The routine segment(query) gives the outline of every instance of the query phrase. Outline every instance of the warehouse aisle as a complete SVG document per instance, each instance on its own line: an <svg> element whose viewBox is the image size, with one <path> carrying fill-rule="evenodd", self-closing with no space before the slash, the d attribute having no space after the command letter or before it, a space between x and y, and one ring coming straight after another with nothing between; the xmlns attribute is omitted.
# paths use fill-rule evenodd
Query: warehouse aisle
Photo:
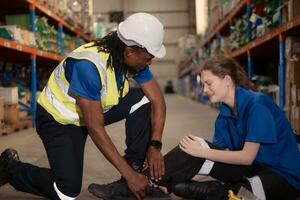
<svg viewBox="0 0 300 200"><path fill-rule="evenodd" d="M218 111L206 105L201 104L184 97L177 95L166 95L167 109L167 118L163 140L163 153L167 152L175 146L182 137L187 134L194 134L210 140L214 124L214 120L217 115ZM119 174L96 148L89 138L86 145L85 155L84 172L82 192L78 199L98 199L87 192L87 187L91 182L103 183L107 183L115 180L119 178ZM0 148L1 152L8 147L12 147L18 150L21 160L33 163L40 166L48 166L48 162L40 140L36 134L34 129L28 129L6 136L0 137ZM123 152L124 148L124 121L111 125L107 127L107 131L120 152ZM6 185L0 188L0 199L11 200L40 199L42 198L15 191L10 185ZM171 199L180 199L174 196L173 195Z"/></svg>

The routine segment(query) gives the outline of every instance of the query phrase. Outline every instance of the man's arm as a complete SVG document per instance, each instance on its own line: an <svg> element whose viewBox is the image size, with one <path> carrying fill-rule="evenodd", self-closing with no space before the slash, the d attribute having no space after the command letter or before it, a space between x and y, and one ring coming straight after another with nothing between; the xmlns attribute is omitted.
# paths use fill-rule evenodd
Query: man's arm
<svg viewBox="0 0 300 200"><path fill-rule="evenodd" d="M156 140L161 141L165 122L166 114L166 106L163 94L156 80L154 79L153 79L143 84L141 84L141 87L146 96L149 100L151 103L151 129L152 131L151 140ZM150 172L151 178L156 180L160 179L163 174L164 176L165 169L163 156L159 150L151 146L150 146L148 150L146 160L148 165L150 169Z"/></svg>
<svg viewBox="0 0 300 200"><path fill-rule="evenodd" d="M149 184L148 180L142 175L136 172L129 166L125 160L119 153L112 142L110 138L106 132L104 126L104 119L103 110L100 101L93 101L85 99L81 97L77 97L76 100L82 112L83 118L86 124L89 134L91 138L98 148L103 154L118 170L127 182L129 187L139 200L143 198L145 194L145 190Z"/></svg>

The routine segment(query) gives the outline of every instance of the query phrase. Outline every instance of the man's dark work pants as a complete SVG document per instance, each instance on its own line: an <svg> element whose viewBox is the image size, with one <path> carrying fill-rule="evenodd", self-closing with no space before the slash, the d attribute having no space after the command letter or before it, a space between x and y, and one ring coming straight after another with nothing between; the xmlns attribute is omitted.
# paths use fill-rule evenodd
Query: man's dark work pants
<svg viewBox="0 0 300 200"><path fill-rule="evenodd" d="M80 127L73 125L63 125L55 121L52 116L47 113L39 104L37 107L36 130L42 141L48 156L50 168L42 168L26 163L22 163L17 167L13 176L9 183L18 190L38 195L51 199L65 199L63 197L74 199L78 196L81 190L82 182L84 150L88 132L86 127ZM126 142L125 158L129 163L143 160L144 159L150 137L150 104L140 89L135 88L130 90L128 94L120 101L119 105L114 107L104 114L106 126L126 118Z"/></svg>

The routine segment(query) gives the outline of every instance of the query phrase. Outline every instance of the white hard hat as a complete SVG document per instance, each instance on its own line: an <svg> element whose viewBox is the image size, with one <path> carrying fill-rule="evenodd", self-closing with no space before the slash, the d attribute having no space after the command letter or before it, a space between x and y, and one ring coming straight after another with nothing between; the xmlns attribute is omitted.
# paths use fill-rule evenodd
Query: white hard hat
<svg viewBox="0 0 300 200"><path fill-rule="evenodd" d="M166 52L165 48L163 44L164 33L164 29L162 23L155 17L149 14L145 13L137 13L130 16L118 25L117 33L120 40L124 42L128 46L132 46L136 45L146 49L150 54L158 58L161 58L165 56Z"/></svg>

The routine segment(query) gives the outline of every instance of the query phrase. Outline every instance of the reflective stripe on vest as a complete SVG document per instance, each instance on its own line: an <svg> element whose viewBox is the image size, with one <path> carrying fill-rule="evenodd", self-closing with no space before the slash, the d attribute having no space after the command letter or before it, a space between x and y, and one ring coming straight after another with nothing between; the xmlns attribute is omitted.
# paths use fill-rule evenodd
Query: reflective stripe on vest
<svg viewBox="0 0 300 200"><path fill-rule="evenodd" d="M58 101L50 90L48 86L46 86L44 90L45 90L45 94L47 98L49 101L49 103L53 105L56 109L64 118L69 119L72 121L78 121L79 119L78 113L74 112L70 110L63 104L62 104Z"/></svg>
<svg viewBox="0 0 300 200"><path fill-rule="evenodd" d="M102 88L101 91L101 98L106 95L107 91L107 86L106 88L107 83L106 68L105 70L106 65L102 59L96 54L93 53L89 51L77 51L79 52L73 51L67 56L69 57L79 59L87 59L93 63L98 63L97 69L101 71L100 75L101 75Z"/></svg>

